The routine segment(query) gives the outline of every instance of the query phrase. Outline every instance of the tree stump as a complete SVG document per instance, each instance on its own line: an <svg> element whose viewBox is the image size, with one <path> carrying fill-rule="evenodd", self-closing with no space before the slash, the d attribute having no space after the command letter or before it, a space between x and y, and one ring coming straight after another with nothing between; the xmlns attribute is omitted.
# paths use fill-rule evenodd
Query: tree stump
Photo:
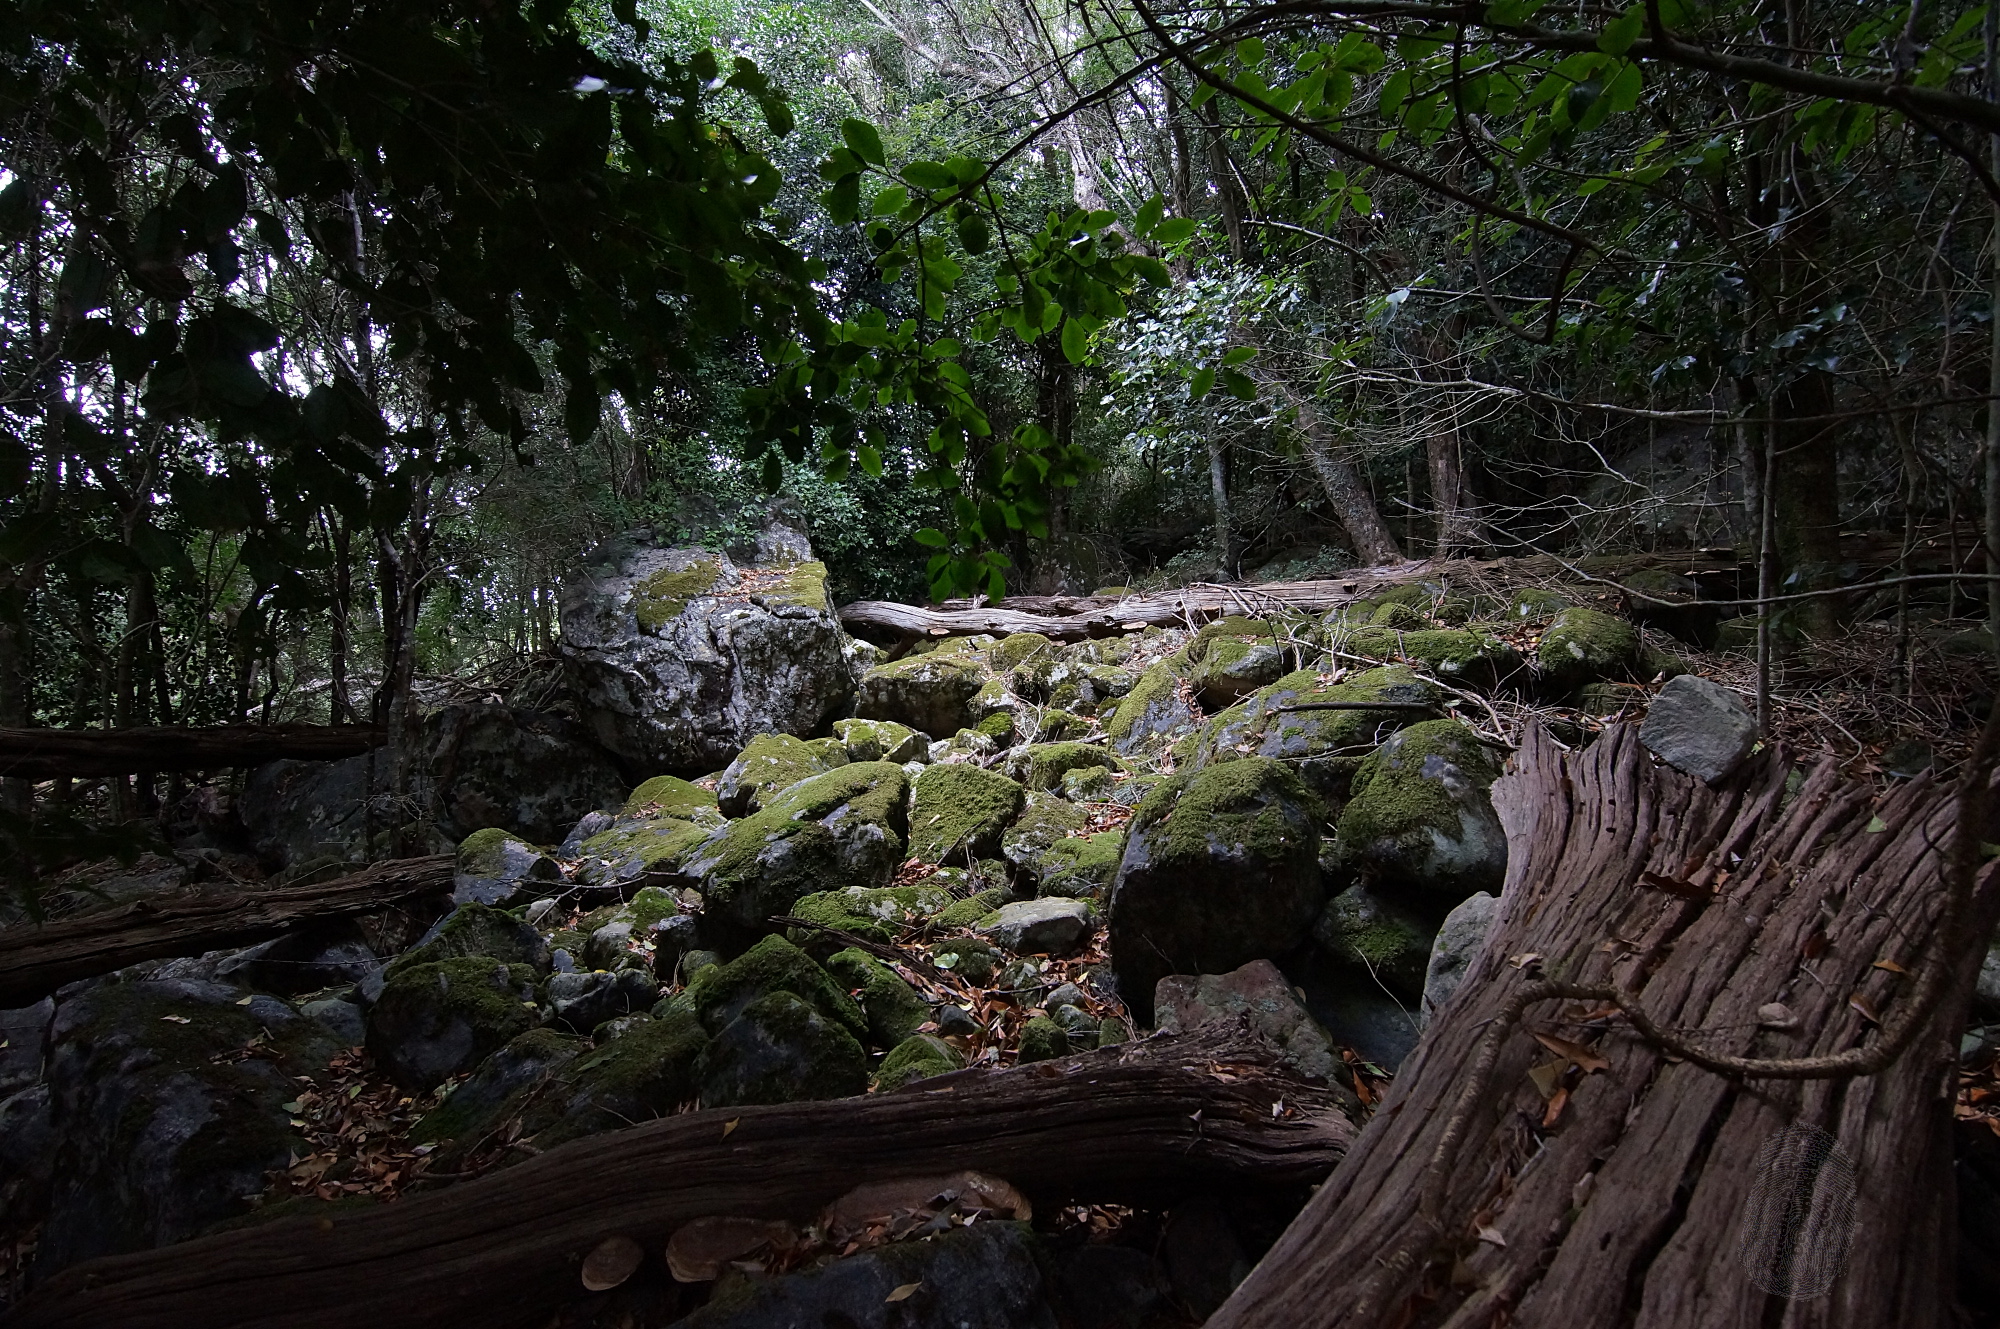
<svg viewBox="0 0 2000 1329"><path fill-rule="evenodd" d="M1617 976L1659 1023L1724 1052L1775 1058L1854 1049L1907 989L1942 907L1941 859L1957 814L1953 791L1924 778L1885 791L1846 779L1824 762L1788 794L1789 758L1771 749L1716 790L1653 761L1628 725L1574 754L1535 733L1493 793L1510 841L1510 867L1493 932L1343 1164L1210 1324L1210 1329L1402 1326L1699 1329L1837 1326L1925 1329L1951 1322L1954 1234L1950 1099L1957 1043L1979 957L1951 977L1950 994L1900 1059L1875 1076L1830 1080L1734 1080L1664 1056L1603 1003L1540 1001L1499 1038L1491 1079L1449 1155L1435 1227L1419 1211L1428 1170L1488 1028L1536 976L1594 986ZM1758 1289L1738 1256L1760 1149L1792 1124L1828 1131L1855 1162L1858 1199L1851 1248L1827 1296L1786 1301ZM1973 926L1990 935L2000 903L1990 865L1976 891Z"/></svg>

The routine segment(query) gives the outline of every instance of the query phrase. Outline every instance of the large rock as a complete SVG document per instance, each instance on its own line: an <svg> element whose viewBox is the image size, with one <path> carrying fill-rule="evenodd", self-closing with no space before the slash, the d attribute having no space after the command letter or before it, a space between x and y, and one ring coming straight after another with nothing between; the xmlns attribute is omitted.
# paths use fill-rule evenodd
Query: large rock
<svg viewBox="0 0 2000 1329"><path fill-rule="evenodd" d="M535 997L535 971L526 964L507 964L493 958L475 956L396 967L367 1014L367 1045L371 1054L399 1085L416 1092L428 1091L451 1076L468 1071L514 1037L540 1022Z"/></svg>
<svg viewBox="0 0 2000 1329"><path fill-rule="evenodd" d="M1350 780L1366 755L1386 736L1422 718L1422 707L1437 704L1442 694L1401 664L1366 670L1335 684L1321 685L1321 675L1309 670L1296 671L1211 719L1201 731L1192 762L1198 769L1252 756L1282 760L1333 807L1347 796ZM1390 703L1383 709L1290 710L1284 708L1330 702L1343 704Z"/></svg>
<svg viewBox="0 0 2000 1329"><path fill-rule="evenodd" d="M859 718L894 722L926 734L946 736L977 723L980 717L973 703L987 680L978 662L964 653L936 650L872 668L861 679L856 707Z"/></svg>
<svg viewBox="0 0 2000 1329"><path fill-rule="evenodd" d="M948 910L955 902L950 892L934 881L928 880L908 886L871 888L850 886L839 890L818 892L800 898L791 908L792 916L881 944L895 942L906 927L918 925ZM842 948L842 944L816 928L793 928L788 934L791 940L811 952L823 955Z"/></svg>
<svg viewBox="0 0 2000 1329"><path fill-rule="evenodd" d="M696 1070L703 1107L782 1103L853 1096L865 1092L868 1080L867 1054L849 1029L790 992L778 991L751 1002L703 1048Z"/></svg>
<svg viewBox="0 0 2000 1329"><path fill-rule="evenodd" d="M749 934L767 931L770 917L785 914L801 896L840 885L885 886L903 859L908 826L906 808L907 779L902 768L882 761L850 764L794 785L758 812L715 831L688 862L684 872L700 881L708 921Z"/></svg>
<svg viewBox="0 0 2000 1329"><path fill-rule="evenodd" d="M1337 962L1359 967L1406 999L1415 1000L1423 993L1436 921L1385 898L1365 886L1356 885L1331 899L1315 924L1314 939L1324 953Z"/></svg>
<svg viewBox="0 0 2000 1329"><path fill-rule="evenodd" d="M1007 776L965 763L944 763L928 766L914 782L908 851L912 858L940 864L995 857L1001 850L1002 835L1022 810L1024 794L1021 784Z"/></svg>
<svg viewBox="0 0 2000 1329"><path fill-rule="evenodd" d="M1324 895L1317 861L1323 805L1284 762L1249 757L1171 779L1152 792L1135 811L1111 894L1109 944L1122 995L1142 1021L1148 1020L1155 983L1170 973L1219 973L1288 951L1304 940Z"/></svg>
<svg viewBox="0 0 2000 1329"><path fill-rule="evenodd" d="M917 1034L891 1048L876 1072L871 1085L879 1092L888 1092L913 1081L949 1073L962 1068L964 1063L962 1055L943 1039L931 1034Z"/></svg>
<svg viewBox="0 0 2000 1329"><path fill-rule="evenodd" d="M1246 1016L1252 1029L1279 1050L1281 1061L1306 1077L1332 1082L1343 1061L1326 1033L1311 1017L1283 974L1268 960L1259 959L1226 974L1170 975L1159 980L1154 993L1154 1009L1158 1030L1168 1033L1191 1031L1216 1020L1235 1020Z"/></svg>
<svg viewBox="0 0 2000 1329"><path fill-rule="evenodd" d="M776 562L741 570L724 554L697 549L659 549L643 531L600 547L588 557L589 575L565 588L561 652L588 725L605 747L637 765L676 770L712 770L723 766L758 733L805 735L819 731L853 695L855 681L841 629L828 597L824 565L796 557L799 546L766 551Z"/></svg>
<svg viewBox="0 0 2000 1329"><path fill-rule="evenodd" d="M1423 628L1411 630L1369 626L1352 633L1340 643L1343 650L1372 658L1409 660L1422 663L1443 678L1490 688L1522 669L1521 658L1511 645L1490 633L1471 628ZM1407 610L1407 606L1391 605L1384 609Z"/></svg>
<svg viewBox="0 0 2000 1329"><path fill-rule="evenodd" d="M1193 722L1192 687L1185 676L1188 665L1185 654L1179 652L1145 670L1104 723L1104 730L1117 752L1132 754L1159 737L1177 732Z"/></svg>
<svg viewBox="0 0 2000 1329"><path fill-rule="evenodd" d="M1737 693L1699 675L1685 674L1668 681L1652 701L1640 730L1640 740L1648 749L1678 769L1712 784L1735 770L1749 754L1757 736L1756 718Z"/></svg>
<svg viewBox="0 0 2000 1329"><path fill-rule="evenodd" d="M768 799L807 778L848 763L845 747L837 742L808 742L787 734L761 734L752 739L717 779L715 800L723 814L736 818L757 811Z"/></svg>
<svg viewBox="0 0 2000 1329"><path fill-rule="evenodd" d="M1391 736L1362 766L1353 778L1353 797L1339 818L1337 843L1340 860L1388 899L1407 894L1438 907L1448 906L1479 890L1497 890L1505 873L1507 840L1487 793L1499 770L1472 730L1454 720L1427 721Z"/></svg>
<svg viewBox="0 0 2000 1329"><path fill-rule="evenodd" d="M1545 679L1563 690L1603 679L1631 678L1639 669L1641 658L1641 639L1637 628L1622 618L1601 611L1584 608L1564 609L1546 628L1537 651L1537 660Z"/></svg>
<svg viewBox="0 0 2000 1329"><path fill-rule="evenodd" d="M823 1326L841 1329L1056 1329L1058 1322L1033 1234L1024 1223L983 1221L924 1240L888 1243L810 1271L764 1277L737 1286L734 1295L719 1298L674 1324L673 1329L776 1329L780 1326ZM892 1299L894 1292L914 1286L914 1291Z"/></svg>
<svg viewBox="0 0 2000 1329"><path fill-rule="evenodd" d="M1271 621L1232 616L1203 627L1187 649L1192 666L1190 681L1202 706L1211 711L1223 709L1262 687L1272 684L1289 672L1294 652L1278 637Z"/></svg>
<svg viewBox="0 0 2000 1329"><path fill-rule="evenodd" d="M558 862L539 848L497 827L475 831L460 843L456 857L453 902L508 907L561 891L563 876Z"/></svg>
<svg viewBox="0 0 2000 1329"><path fill-rule="evenodd" d="M857 1037L866 1034L869 1024L860 1006L816 961L781 936L766 937L736 959L698 971L674 1004L692 1012L711 1033L718 1033L752 1004L776 992L786 992L805 1001L821 1014Z"/></svg>
<svg viewBox="0 0 2000 1329"><path fill-rule="evenodd" d="M1079 950L1095 930L1095 917L1086 902L1071 898L1050 897L1009 903L980 921L976 929L1003 948L1018 954L1070 955Z"/></svg>
<svg viewBox="0 0 2000 1329"><path fill-rule="evenodd" d="M201 980L101 982L59 1001L49 1035L50 1122L57 1139L52 1204L34 1265L38 1279L87 1258L157 1247L194 1236L209 1225L245 1213L250 1199L266 1190L266 1172L284 1167L303 1144L283 1106L300 1092L293 1077L321 1073L336 1047L313 1025L280 1000ZM235 1055L254 1045L259 1055Z"/></svg>
<svg viewBox="0 0 2000 1329"><path fill-rule="evenodd" d="M885 962L863 951L851 948L834 953L824 964L829 976L856 996L866 1017L869 1040L878 1047L893 1048L911 1037L933 1016L929 1004Z"/></svg>
<svg viewBox="0 0 2000 1329"><path fill-rule="evenodd" d="M1499 899L1485 892L1478 892L1464 900L1448 914L1433 941L1423 984L1421 1018L1426 1024L1455 994L1471 963L1483 945L1497 915Z"/></svg>

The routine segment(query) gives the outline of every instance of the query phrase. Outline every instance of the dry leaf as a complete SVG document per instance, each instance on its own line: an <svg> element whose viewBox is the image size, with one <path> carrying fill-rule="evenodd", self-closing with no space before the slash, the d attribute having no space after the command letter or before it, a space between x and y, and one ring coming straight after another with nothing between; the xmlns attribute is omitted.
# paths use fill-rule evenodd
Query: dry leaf
<svg viewBox="0 0 2000 1329"><path fill-rule="evenodd" d="M1522 970L1540 961L1543 957L1538 953L1522 953L1509 958L1508 964L1518 970Z"/></svg>
<svg viewBox="0 0 2000 1329"><path fill-rule="evenodd" d="M695 1218L677 1229L667 1243L665 1254L671 1276L682 1283L706 1282L718 1277L723 1267L767 1248L785 1249L797 1245L799 1233L791 1224L782 1220L764 1220L726 1216Z"/></svg>
<svg viewBox="0 0 2000 1329"><path fill-rule="evenodd" d="M234 1003L239 1006L250 1006L255 1000L255 994L250 994L239 999Z"/></svg>
<svg viewBox="0 0 2000 1329"><path fill-rule="evenodd" d="M1880 1018L1865 999L1858 993L1849 997L1848 1005L1869 1022L1878 1025L1882 1024Z"/></svg>
<svg viewBox="0 0 2000 1329"><path fill-rule="evenodd" d="M1680 898L1697 901L1709 901L1714 899L1716 892L1712 887L1703 887L1687 880L1652 871L1646 871L1641 874L1638 880L1640 886L1665 892Z"/></svg>
<svg viewBox="0 0 2000 1329"><path fill-rule="evenodd" d="M1004 1180L968 1170L959 1173L862 1184L833 1202L821 1216L821 1223L831 1232L846 1234L903 1214L937 1211L955 1203L960 1211L987 1211L1006 1214L1020 1222L1032 1219L1032 1206L1026 1197Z"/></svg>
<svg viewBox="0 0 2000 1329"><path fill-rule="evenodd" d="M1610 1063L1594 1051L1592 1047L1551 1034L1536 1032L1533 1037L1544 1047L1576 1064L1588 1073L1610 1070Z"/></svg>
<svg viewBox="0 0 2000 1329"><path fill-rule="evenodd" d="M162 1022L172 1022L178 1024L185 1025L191 1022L189 1017L170 1014L161 1017Z"/></svg>
<svg viewBox="0 0 2000 1329"><path fill-rule="evenodd" d="M721 1138L726 1139L740 1124L740 1118L727 1120L724 1125Z"/></svg>
<svg viewBox="0 0 2000 1329"><path fill-rule="evenodd" d="M1800 1022L1784 1003L1772 1002L1759 1007L1757 1013L1759 1025L1775 1029L1792 1029L1797 1027Z"/></svg>
<svg viewBox="0 0 2000 1329"><path fill-rule="evenodd" d="M1908 971L1891 960L1885 958L1876 960L1873 967L1877 969L1899 974L1907 973Z"/></svg>
<svg viewBox="0 0 2000 1329"><path fill-rule="evenodd" d="M1543 1129L1553 1128L1560 1118L1568 1100L1569 1090L1560 1086L1549 1100L1541 1124Z"/></svg>
<svg viewBox="0 0 2000 1329"><path fill-rule="evenodd" d="M1816 958L1827 949L1829 942L1824 931L1814 931L1802 945L1802 955L1808 960Z"/></svg>
<svg viewBox="0 0 2000 1329"><path fill-rule="evenodd" d="M1568 1068L1568 1062L1561 1060L1543 1063L1530 1069L1528 1073L1529 1077L1545 1101L1551 1100L1557 1092L1561 1078Z"/></svg>
<svg viewBox="0 0 2000 1329"><path fill-rule="evenodd" d="M1476 1235L1479 1240L1504 1249L1507 1244L1502 1234L1497 1228L1490 1226L1482 1226L1477 1229Z"/></svg>
<svg viewBox="0 0 2000 1329"><path fill-rule="evenodd" d="M619 1235L603 1239L583 1262L581 1276L583 1287L592 1292L609 1290L622 1284L637 1270L643 1259L643 1250L637 1241L627 1236Z"/></svg>
<svg viewBox="0 0 2000 1329"><path fill-rule="evenodd" d="M892 1290L885 1299L885 1304L901 1302L908 1299L922 1286L921 1282L901 1285Z"/></svg>

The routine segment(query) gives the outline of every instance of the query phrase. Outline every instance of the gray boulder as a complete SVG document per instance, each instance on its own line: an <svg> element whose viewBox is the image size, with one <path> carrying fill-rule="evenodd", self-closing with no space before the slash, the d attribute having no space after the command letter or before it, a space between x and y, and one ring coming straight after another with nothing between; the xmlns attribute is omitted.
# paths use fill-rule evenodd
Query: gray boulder
<svg viewBox="0 0 2000 1329"><path fill-rule="evenodd" d="M213 1223L245 1213L248 1199L265 1191L267 1171L283 1167L303 1145L284 1106L300 1092L294 1077L319 1074L336 1048L318 1028L280 1000L218 983L195 980L99 982L59 1001L49 1035L50 1120L56 1139L51 1206L35 1261L38 1280L83 1259L151 1248L192 1237ZM254 1041L261 1055L234 1056Z"/></svg>
<svg viewBox="0 0 2000 1329"><path fill-rule="evenodd" d="M367 1011L367 1048L397 1083L417 1093L430 1090L450 1076L468 1071L512 1038L540 1022L535 997L535 971L526 964L510 964L482 955L394 967L379 997Z"/></svg>
<svg viewBox="0 0 2000 1329"><path fill-rule="evenodd" d="M1294 672L1211 718L1200 730L1192 765L1202 768L1254 756L1283 760L1333 809L1349 794L1350 782L1366 753L1391 733L1416 721L1424 712L1409 708L1435 704L1442 698L1438 688L1403 665L1367 669L1331 685L1321 685L1321 675L1311 669ZM1373 702L1388 703L1388 709L1335 709L1292 711L1285 707L1331 703L1348 706Z"/></svg>
<svg viewBox="0 0 2000 1329"><path fill-rule="evenodd" d="M1406 894L1439 907L1454 904L1477 890L1498 890L1508 861L1506 838L1487 793L1499 770L1472 730L1454 720L1427 721L1395 733L1364 761L1352 780L1352 798L1339 818L1337 844L1341 863L1390 900Z"/></svg>
<svg viewBox="0 0 2000 1329"><path fill-rule="evenodd" d="M1135 812L1111 892L1109 944L1121 991L1142 1022L1149 1021L1154 984L1170 973L1222 973L1290 950L1304 940L1324 898L1318 862L1322 803L1284 762L1248 757L1172 778L1148 795Z"/></svg>
<svg viewBox="0 0 2000 1329"><path fill-rule="evenodd" d="M977 924L977 930L1003 948L1016 954L1043 954L1066 956L1080 949L1095 930L1095 919L1089 906L1081 899L1047 897L1006 904Z"/></svg>
<svg viewBox="0 0 2000 1329"><path fill-rule="evenodd" d="M1271 961L1259 959L1226 974L1172 975L1160 979L1154 994L1155 1021L1160 1032L1175 1033L1195 1030L1213 1021L1247 1017L1253 1029L1280 1051L1280 1060L1303 1076L1332 1082L1342 1061L1325 1031L1313 1020L1285 977Z"/></svg>
<svg viewBox="0 0 2000 1329"><path fill-rule="evenodd" d="M453 899L458 904L475 903L508 908L561 890L562 872L555 859L523 839L497 827L477 830L461 841L456 856Z"/></svg>
<svg viewBox="0 0 2000 1329"><path fill-rule="evenodd" d="M1471 963L1483 945L1497 914L1499 899L1480 891L1464 900L1447 915L1433 942L1423 985L1421 1012L1425 1023L1445 1006L1457 989Z"/></svg>
<svg viewBox="0 0 2000 1329"><path fill-rule="evenodd" d="M749 1003L702 1051L696 1069L703 1107L782 1103L853 1096L867 1091L868 1056L849 1029L790 992L776 991Z"/></svg>
<svg viewBox="0 0 2000 1329"><path fill-rule="evenodd" d="M859 718L893 722L930 735L951 735L981 719L974 702L987 678L976 659L949 649L939 649L869 669L860 682L856 708Z"/></svg>
<svg viewBox="0 0 2000 1329"><path fill-rule="evenodd" d="M595 549L586 559L588 574L564 588L561 653L588 726L605 747L632 763L657 769L712 770L723 766L758 733L804 735L819 731L853 695L856 680L844 647L846 640L828 597L824 564L798 556L802 542L790 538L763 551L775 561L743 569L721 552L656 547L649 532L638 532Z"/></svg>
<svg viewBox="0 0 2000 1329"><path fill-rule="evenodd" d="M1356 885L1331 899L1314 925L1314 939L1322 951L1334 961L1362 969L1403 997L1415 1000L1424 990L1435 925L1434 920L1385 898L1365 886Z"/></svg>
<svg viewBox="0 0 2000 1329"><path fill-rule="evenodd" d="M1736 693L1707 678L1685 673L1667 682L1652 701L1640 729L1640 740L1650 751L1681 771L1713 784L1726 777L1748 756L1758 736L1755 715Z"/></svg>
<svg viewBox="0 0 2000 1329"><path fill-rule="evenodd" d="M381 963L356 923L342 918L304 925L278 937L240 951L217 964L213 971L215 979L290 997L360 981L377 971Z"/></svg>
<svg viewBox="0 0 2000 1329"><path fill-rule="evenodd" d="M636 968L623 968L614 972L599 970L552 974L547 981L546 993L551 1015L555 1022L577 1033L588 1033L607 1021L636 1012L649 1010L659 998L659 984L648 970Z"/></svg>

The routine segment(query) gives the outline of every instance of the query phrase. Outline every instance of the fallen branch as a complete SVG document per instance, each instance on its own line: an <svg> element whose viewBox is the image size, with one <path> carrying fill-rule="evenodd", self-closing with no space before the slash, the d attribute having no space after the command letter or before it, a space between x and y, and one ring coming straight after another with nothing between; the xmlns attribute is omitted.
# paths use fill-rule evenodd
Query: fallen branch
<svg viewBox="0 0 2000 1329"><path fill-rule="evenodd" d="M102 730L0 729L0 776L35 779L251 767L278 759L333 760L361 754L385 742L382 727L370 725L230 725L207 727L169 727Z"/></svg>
<svg viewBox="0 0 2000 1329"><path fill-rule="evenodd" d="M657 1253L680 1223L707 1215L805 1219L859 1183L971 1170L1006 1179L1036 1201L1145 1200L1225 1187L1292 1188L1322 1180L1353 1137L1327 1091L1289 1078L1275 1067L1271 1050L1241 1029L1211 1027L1184 1037L1166 1037L894 1093L822 1102L700 1111L574 1142L482 1179L371 1209L287 1218L158 1250L94 1260L63 1271L33 1291L9 1322L11 1329L113 1324L123 1329L395 1329L492 1323L535 1323L579 1291L580 1261L607 1236L626 1236Z"/></svg>
<svg viewBox="0 0 2000 1329"><path fill-rule="evenodd" d="M261 941L307 921L363 914L449 895L454 880L453 856L439 855L378 863L355 874L315 884L149 899L46 924L19 923L0 931L0 1010L30 1003L68 983L150 959L199 954L209 950Z"/></svg>

